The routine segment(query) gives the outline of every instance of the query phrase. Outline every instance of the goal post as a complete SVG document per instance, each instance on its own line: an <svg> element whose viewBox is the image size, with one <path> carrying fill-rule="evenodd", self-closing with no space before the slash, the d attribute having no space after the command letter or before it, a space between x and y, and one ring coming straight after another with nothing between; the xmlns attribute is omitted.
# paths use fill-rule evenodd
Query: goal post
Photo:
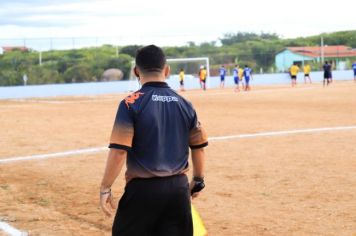
<svg viewBox="0 0 356 236"><path fill-rule="evenodd" d="M195 58L173 58L167 59L167 62L169 65L173 63L180 63L182 64L192 62L204 62L207 72L207 76L209 79L210 75L210 69L209 58L207 57L197 57ZM200 66L201 63L199 63L197 68L196 69L195 73L198 74L198 73ZM189 73L193 72L188 70L187 72ZM171 74L174 74L174 71L172 71Z"/></svg>

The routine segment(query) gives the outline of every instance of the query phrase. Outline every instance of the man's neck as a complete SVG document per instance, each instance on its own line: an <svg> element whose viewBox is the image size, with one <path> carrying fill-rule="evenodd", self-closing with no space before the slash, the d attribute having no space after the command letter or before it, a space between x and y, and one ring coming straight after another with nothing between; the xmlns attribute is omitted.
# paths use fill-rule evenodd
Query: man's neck
<svg viewBox="0 0 356 236"><path fill-rule="evenodd" d="M145 77L140 79L141 86L142 85L146 84L144 83L153 82L165 82L166 78L163 76L153 76L151 77Z"/></svg>

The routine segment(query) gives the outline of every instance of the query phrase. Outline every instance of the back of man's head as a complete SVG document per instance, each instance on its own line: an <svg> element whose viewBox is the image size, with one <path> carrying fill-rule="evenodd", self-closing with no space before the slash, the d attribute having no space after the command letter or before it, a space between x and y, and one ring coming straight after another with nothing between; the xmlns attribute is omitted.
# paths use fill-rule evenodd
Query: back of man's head
<svg viewBox="0 0 356 236"><path fill-rule="evenodd" d="M166 63L166 58L164 53L162 49L154 45L150 45L144 47L137 50L136 55L135 63L139 70L143 73L162 72Z"/></svg>

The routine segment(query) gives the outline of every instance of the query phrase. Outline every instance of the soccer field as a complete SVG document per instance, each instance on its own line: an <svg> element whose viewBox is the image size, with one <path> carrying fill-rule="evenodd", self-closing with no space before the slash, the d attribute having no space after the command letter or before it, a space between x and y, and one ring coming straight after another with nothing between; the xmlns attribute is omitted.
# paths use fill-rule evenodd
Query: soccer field
<svg viewBox="0 0 356 236"><path fill-rule="evenodd" d="M206 178L206 189L193 203L203 219L209 235L355 235L356 228L356 83L348 81L335 83L324 89L321 84L299 85L295 89L288 86L277 86L255 87L249 92L234 93L232 89L217 89L205 91L188 91L181 94L193 103L210 138L207 149ZM118 104L126 95L111 95L19 100L0 100L0 221L33 235L109 235L113 218L106 218L99 208L99 186L103 174L107 151L103 149L108 143ZM120 197L124 187L124 173L121 173L113 187L114 198ZM19 156L23 159L15 161Z"/></svg>

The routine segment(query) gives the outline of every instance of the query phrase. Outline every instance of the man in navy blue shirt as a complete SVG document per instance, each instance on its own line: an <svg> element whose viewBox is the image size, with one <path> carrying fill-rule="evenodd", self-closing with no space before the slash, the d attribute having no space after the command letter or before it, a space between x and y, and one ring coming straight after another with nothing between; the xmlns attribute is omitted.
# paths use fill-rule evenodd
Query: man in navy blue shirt
<svg viewBox="0 0 356 236"><path fill-rule="evenodd" d="M354 61L354 64L353 62L352 67L354 75L354 80L356 83L356 61Z"/></svg>
<svg viewBox="0 0 356 236"><path fill-rule="evenodd" d="M332 73L331 70L331 65L327 62L329 61L325 61L325 62L323 66L324 74L323 84L324 88L326 84L327 87L331 82Z"/></svg>
<svg viewBox="0 0 356 236"><path fill-rule="evenodd" d="M164 82L170 71L163 50L153 45L139 49L136 56L136 66L134 70L142 85L141 89L127 97L120 103L116 117L110 140L109 153L105 171L100 190L100 202L102 210L108 215L112 214L110 207L115 209L111 191L111 187L126 161L126 182L125 191L120 200L112 230L112 235L193 235L193 229L190 202L190 198L198 196L200 190L204 188L204 147L208 145L207 136L198 119L195 111L191 104L173 90ZM193 169L193 178L189 185L186 174L188 167L189 148L191 149Z"/></svg>

